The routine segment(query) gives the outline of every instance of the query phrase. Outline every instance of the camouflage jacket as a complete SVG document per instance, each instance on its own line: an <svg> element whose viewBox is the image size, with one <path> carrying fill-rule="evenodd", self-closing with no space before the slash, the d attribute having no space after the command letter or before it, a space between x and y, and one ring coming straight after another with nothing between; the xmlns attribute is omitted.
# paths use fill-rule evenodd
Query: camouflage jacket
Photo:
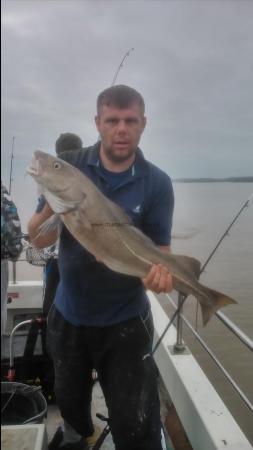
<svg viewBox="0 0 253 450"><path fill-rule="evenodd" d="M23 247L21 240L21 229L20 220L18 215L16 206L10 198L6 189L1 182L1 259L8 259L13 260L17 259L21 252Z"/></svg>

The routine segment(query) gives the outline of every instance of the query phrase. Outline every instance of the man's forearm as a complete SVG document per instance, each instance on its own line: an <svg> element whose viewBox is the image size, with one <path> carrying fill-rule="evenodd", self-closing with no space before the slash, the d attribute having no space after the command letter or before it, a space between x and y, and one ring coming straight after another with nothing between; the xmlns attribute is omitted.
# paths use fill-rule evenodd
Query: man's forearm
<svg viewBox="0 0 253 450"><path fill-rule="evenodd" d="M50 246L55 243L58 237L58 231L56 230L48 232L44 235L40 234L40 227L45 221L51 217L54 213L48 205L47 202L42 210L42 211L33 215L28 223L28 232L32 243L38 248L44 248Z"/></svg>

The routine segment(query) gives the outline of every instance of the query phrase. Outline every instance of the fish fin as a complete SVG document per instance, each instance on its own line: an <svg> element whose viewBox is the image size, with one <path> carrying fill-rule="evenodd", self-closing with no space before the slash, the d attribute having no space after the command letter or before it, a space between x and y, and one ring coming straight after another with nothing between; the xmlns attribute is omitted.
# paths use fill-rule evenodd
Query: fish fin
<svg viewBox="0 0 253 450"><path fill-rule="evenodd" d="M62 214L71 211L76 208L79 203L75 202L67 202L62 200L58 197L52 193L48 191L44 191L44 194L48 203L53 211L58 214Z"/></svg>
<svg viewBox="0 0 253 450"><path fill-rule="evenodd" d="M206 303L206 298L204 297L198 297L198 299L200 303L202 312L203 326L205 326L209 321L216 311L220 309L220 308L230 304L236 304L237 302L233 299L224 294L221 293L206 287L205 286L205 291L206 293L209 297L209 304Z"/></svg>
<svg viewBox="0 0 253 450"><path fill-rule="evenodd" d="M39 228L39 233L37 237L40 235L43 235L47 233L48 232L55 230L59 227L60 227L62 223L59 215L58 214L54 214L48 219L44 222L42 224Z"/></svg>
<svg viewBox="0 0 253 450"><path fill-rule="evenodd" d="M180 265L183 269L185 269L188 273L193 274L198 280L201 272L201 264L199 260L195 258L183 255L179 255L171 254L172 257L176 258L176 260Z"/></svg>

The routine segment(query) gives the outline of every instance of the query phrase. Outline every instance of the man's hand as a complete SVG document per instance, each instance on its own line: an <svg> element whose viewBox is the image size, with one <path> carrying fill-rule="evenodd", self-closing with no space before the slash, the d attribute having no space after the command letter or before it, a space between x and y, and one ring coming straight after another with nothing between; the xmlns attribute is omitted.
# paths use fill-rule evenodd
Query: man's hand
<svg viewBox="0 0 253 450"><path fill-rule="evenodd" d="M172 276L166 267L165 267L160 264L156 265L153 265L150 271L146 277L142 279L142 281L146 289L148 289L158 294L162 292L164 293L168 293L172 291L173 289Z"/></svg>
<svg viewBox="0 0 253 450"><path fill-rule="evenodd" d="M27 226L29 235L32 243L38 248L44 248L50 246L55 243L58 237L58 230L49 231L47 234L43 235L40 234L40 226L55 213L53 211L50 207L47 202L46 202L41 212L32 214L33 215L29 221Z"/></svg>

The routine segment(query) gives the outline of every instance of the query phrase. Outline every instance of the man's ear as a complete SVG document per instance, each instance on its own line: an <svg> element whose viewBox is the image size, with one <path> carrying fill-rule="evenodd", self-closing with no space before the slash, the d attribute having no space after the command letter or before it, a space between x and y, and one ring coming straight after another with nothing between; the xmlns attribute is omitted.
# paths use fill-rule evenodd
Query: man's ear
<svg viewBox="0 0 253 450"><path fill-rule="evenodd" d="M143 132L146 126L147 120L146 116L143 116L143 125L142 132Z"/></svg>
<svg viewBox="0 0 253 450"><path fill-rule="evenodd" d="M97 129L99 132L100 118L98 114L96 117L95 115L95 121Z"/></svg>

